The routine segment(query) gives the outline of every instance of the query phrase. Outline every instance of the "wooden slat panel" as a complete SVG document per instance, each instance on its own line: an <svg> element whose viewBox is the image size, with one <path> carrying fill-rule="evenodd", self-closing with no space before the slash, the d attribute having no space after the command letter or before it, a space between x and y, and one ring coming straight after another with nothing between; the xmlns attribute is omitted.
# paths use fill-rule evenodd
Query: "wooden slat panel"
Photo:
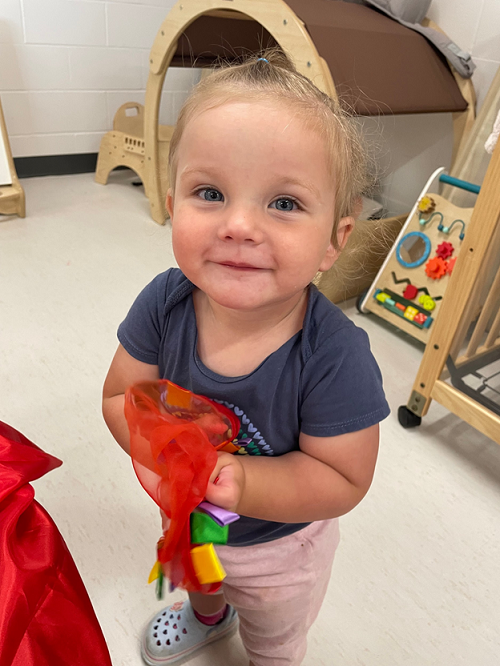
<svg viewBox="0 0 500 666"><path fill-rule="evenodd" d="M491 348L497 340L500 329L500 310L498 310L491 326L487 337L484 346L487 348Z"/></svg>
<svg viewBox="0 0 500 666"><path fill-rule="evenodd" d="M442 381L438 380L434 385L431 396L435 400L453 413L485 435L500 445L500 417L458 390Z"/></svg>
<svg viewBox="0 0 500 666"><path fill-rule="evenodd" d="M479 347L476 352L473 358L476 360L480 359L483 356L492 352L496 349L500 349L500 339L497 339L494 344L490 345L489 347L483 346ZM472 360L468 356L462 355L456 360L455 365L457 369L458 369L466 363L468 363Z"/></svg>
<svg viewBox="0 0 500 666"><path fill-rule="evenodd" d="M496 275L491 287L477 323L475 327L465 355L470 358L474 355L483 337L489 322L492 316L498 309L498 304L500 297L500 269ZM490 343L486 342L486 346L490 346L493 341L490 340ZM496 334L494 340L497 336Z"/></svg>

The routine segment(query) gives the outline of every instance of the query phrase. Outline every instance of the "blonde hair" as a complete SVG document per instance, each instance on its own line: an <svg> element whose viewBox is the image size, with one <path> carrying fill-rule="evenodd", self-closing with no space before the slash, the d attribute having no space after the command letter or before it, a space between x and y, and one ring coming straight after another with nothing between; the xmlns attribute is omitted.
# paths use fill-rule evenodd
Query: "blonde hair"
<svg viewBox="0 0 500 666"><path fill-rule="evenodd" d="M197 114L236 100L281 102L294 106L302 113L305 123L323 135L328 151L335 193L335 210L332 231L332 242L337 248L337 228L340 218L357 215L361 195L369 185L366 153L363 147L357 123L342 105L321 91L308 79L297 71L290 59L279 49L264 51L261 57L252 56L240 64L226 65L216 69L196 85L180 112L170 145L169 158L169 180L173 189L175 185L178 146L184 131L190 120Z"/></svg>

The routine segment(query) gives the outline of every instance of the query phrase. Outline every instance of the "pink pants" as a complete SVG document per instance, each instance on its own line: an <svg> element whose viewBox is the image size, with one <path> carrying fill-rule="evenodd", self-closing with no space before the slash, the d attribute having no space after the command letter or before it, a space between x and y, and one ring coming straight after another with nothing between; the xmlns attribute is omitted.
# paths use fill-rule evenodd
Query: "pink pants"
<svg viewBox="0 0 500 666"><path fill-rule="evenodd" d="M338 519L316 522L292 535L272 542L246 547L217 546L216 550L227 574L223 584L223 590L226 600L238 611L240 622L240 635L253 666L300 666L305 655L307 646L307 633L319 613L329 582L334 556L339 540Z"/></svg>

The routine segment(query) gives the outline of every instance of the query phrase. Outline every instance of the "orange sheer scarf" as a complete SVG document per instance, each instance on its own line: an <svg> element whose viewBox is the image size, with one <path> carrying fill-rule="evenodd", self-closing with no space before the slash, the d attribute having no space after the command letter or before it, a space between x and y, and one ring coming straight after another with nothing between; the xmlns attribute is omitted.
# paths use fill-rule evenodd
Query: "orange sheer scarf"
<svg viewBox="0 0 500 666"><path fill-rule="evenodd" d="M170 519L170 526L159 543L158 558L173 587L181 587L189 591L212 593L219 589L220 583L205 585L199 583L192 565L190 553L190 514L204 499L210 476L217 462L217 451L231 446L231 441L239 432L239 422L233 412L218 404L184 389L167 380L144 382L128 388L125 398L125 414L130 432L131 453L134 469L141 484L151 497Z"/></svg>

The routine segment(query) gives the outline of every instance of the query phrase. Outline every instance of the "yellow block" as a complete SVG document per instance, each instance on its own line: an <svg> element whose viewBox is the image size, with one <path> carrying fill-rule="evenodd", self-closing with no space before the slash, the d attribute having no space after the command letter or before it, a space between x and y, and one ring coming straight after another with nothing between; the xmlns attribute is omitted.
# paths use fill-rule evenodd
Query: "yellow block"
<svg viewBox="0 0 500 666"><path fill-rule="evenodd" d="M154 565L149 575L148 581L148 585L149 584L158 578L159 578L160 572L160 568L161 566L159 561L157 560Z"/></svg>
<svg viewBox="0 0 500 666"><path fill-rule="evenodd" d="M403 316L409 320L413 320L418 313L417 309L410 306L408 306L405 311Z"/></svg>
<svg viewBox="0 0 500 666"><path fill-rule="evenodd" d="M379 292L381 293L377 294L376 299L377 300L383 303L384 302L389 298L389 296L388 294L384 292Z"/></svg>
<svg viewBox="0 0 500 666"><path fill-rule="evenodd" d="M191 549L191 556L194 569L200 584L216 583L221 581L225 578L226 574L220 562L212 543L208 543Z"/></svg>

